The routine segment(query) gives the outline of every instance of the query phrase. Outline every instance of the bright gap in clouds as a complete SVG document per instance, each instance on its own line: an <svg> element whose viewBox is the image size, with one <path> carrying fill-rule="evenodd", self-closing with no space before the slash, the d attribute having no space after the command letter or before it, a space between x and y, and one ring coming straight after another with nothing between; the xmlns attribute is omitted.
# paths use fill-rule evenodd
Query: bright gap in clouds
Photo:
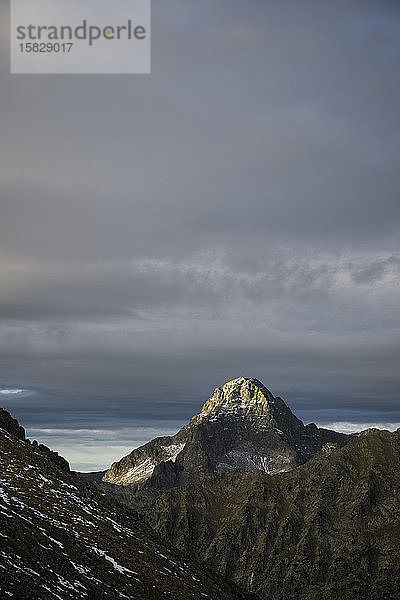
<svg viewBox="0 0 400 600"><path fill-rule="evenodd" d="M38 441L56 451L69 461L71 469L82 472L101 471L108 469L114 461L118 461L124 456L128 455L134 449L145 444L156 437L174 435L185 424L179 421L174 422L170 421L167 427L144 426L140 427L128 427L116 430L98 429L27 429L27 436ZM317 423L317 426L349 434L372 428L394 431L400 427L400 423L374 422L355 423L347 422L331 422L329 423Z"/></svg>
<svg viewBox="0 0 400 600"><path fill-rule="evenodd" d="M134 449L159 436L173 435L181 428L184 423L177 421L169 421L167 427L148 426L128 427L115 430L101 429L68 429L30 428L26 430L27 437L34 439L56 451L68 461L72 470L84 472L101 471L109 468L113 462L118 461L124 456L128 455Z"/></svg>
<svg viewBox="0 0 400 600"><path fill-rule="evenodd" d="M316 423L318 427L329 429L342 433L348 434L355 433L368 429L373 428L383 430L387 430L392 432L400 428L400 423L380 422L359 423L345 422L332 422L330 423Z"/></svg>
<svg viewBox="0 0 400 600"><path fill-rule="evenodd" d="M21 389L2 389L1 391L0 389L0 394L6 395L10 395L19 394L24 392L27 390Z"/></svg>

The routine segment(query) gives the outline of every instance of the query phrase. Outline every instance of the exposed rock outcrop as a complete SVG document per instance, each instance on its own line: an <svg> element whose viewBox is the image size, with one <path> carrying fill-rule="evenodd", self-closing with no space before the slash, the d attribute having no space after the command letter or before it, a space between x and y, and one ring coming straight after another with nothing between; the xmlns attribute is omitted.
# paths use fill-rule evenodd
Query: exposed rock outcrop
<svg viewBox="0 0 400 600"><path fill-rule="evenodd" d="M0 428L16 438L21 440L25 440L25 431L23 427L19 425L18 421L11 416L7 411L0 407Z"/></svg>
<svg viewBox="0 0 400 600"><path fill-rule="evenodd" d="M270 474L286 472L307 461L323 448L328 442L341 446L349 441L350 436L319 428L312 424L306 426L296 418L281 398L275 397L259 380L240 377L216 389L199 414L193 417L188 425L184 427L174 436L158 438L139 448L113 465L104 475L103 481L116 484L151 488L160 490L194 481L204 474L222 473L237 468L247 471L263 471Z"/></svg>

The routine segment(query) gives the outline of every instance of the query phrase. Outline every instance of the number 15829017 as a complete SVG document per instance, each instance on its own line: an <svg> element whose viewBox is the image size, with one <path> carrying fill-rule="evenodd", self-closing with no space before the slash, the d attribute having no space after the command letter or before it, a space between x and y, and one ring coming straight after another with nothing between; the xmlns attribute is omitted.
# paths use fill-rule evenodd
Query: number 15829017
<svg viewBox="0 0 400 600"><path fill-rule="evenodd" d="M27 42L19 44L20 51L27 53L47 53L51 52L60 53L69 53L73 47L73 43L47 43L43 42L39 43L33 43Z"/></svg>

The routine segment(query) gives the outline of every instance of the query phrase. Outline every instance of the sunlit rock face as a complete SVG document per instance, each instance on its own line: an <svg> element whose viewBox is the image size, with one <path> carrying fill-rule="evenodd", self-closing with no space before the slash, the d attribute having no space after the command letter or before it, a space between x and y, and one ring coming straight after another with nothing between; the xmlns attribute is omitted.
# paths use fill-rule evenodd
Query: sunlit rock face
<svg viewBox="0 0 400 600"><path fill-rule="evenodd" d="M117 463L114 463L110 469L104 474L103 481L120 485L128 485L143 482L151 477L156 466L162 463L169 462L174 463L179 453L183 450L185 443L169 443L170 438L157 438L148 444L137 449Z"/></svg>
<svg viewBox="0 0 400 600"><path fill-rule="evenodd" d="M162 490L190 482L209 474L220 474L233 469L248 471L263 471L272 475L288 471L307 461L330 442L342 446L349 440L349 436L318 428L313 424L305 426L291 411L282 399L274 396L258 379L239 377L217 388L204 405L200 413L192 418L189 424L181 429L175 436L157 438L135 450L130 454L111 466L104 476L102 481L125 486L145 486Z"/></svg>
<svg viewBox="0 0 400 600"><path fill-rule="evenodd" d="M201 412L198 416L199 420L217 420L220 415L235 415L239 417L254 418L259 417L264 419L268 419L272 418L275 399L270 391L264 387L262 383L256 379L247 379L242 376L227 383L221 387L216 388L212 396L204 405Z"/></svg>

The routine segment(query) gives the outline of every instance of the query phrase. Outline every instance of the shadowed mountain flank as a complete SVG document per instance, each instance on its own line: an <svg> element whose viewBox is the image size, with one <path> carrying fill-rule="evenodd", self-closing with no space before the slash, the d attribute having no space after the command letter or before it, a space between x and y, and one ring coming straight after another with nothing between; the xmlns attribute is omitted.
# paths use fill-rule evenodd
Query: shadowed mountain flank
<svg viewBox="0 0 400 600"><path fill-rule="evenodd" d="M175 544L177 548L201 559L204 563L265 600L375 600L400 598L400 563L399 559L400 537L400 432L368 430L356 436L343 448L327 448L305 464L289 472L271 475L261 471L254 472L230 471L224 474L205 477L196 483L170 489L146 502L141 496L143 516L152 527Z"/></svg>

